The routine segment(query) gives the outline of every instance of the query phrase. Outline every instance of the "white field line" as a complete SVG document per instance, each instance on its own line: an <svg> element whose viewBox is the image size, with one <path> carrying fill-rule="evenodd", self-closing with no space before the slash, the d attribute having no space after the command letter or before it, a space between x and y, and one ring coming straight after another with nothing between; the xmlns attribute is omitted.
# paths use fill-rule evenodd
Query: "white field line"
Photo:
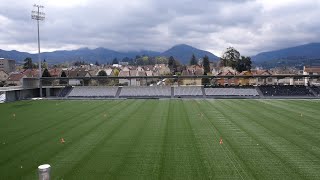
<svg viewBox="0 0 320 180"><path fill-rule="evenodd" d="M220 146L220 147L223 151L226 156L228 157L232 164L235 168L238 174L240 175L241 179L244 179L239 170L238 167L237 167L238 165L241 169L241 171L245 172L241 165L240 164L234 157L232 161L232 159L226 151L227 151L231 154L232 154L228 147L223 148L225 147ZM204 112L204 117L210 122L211 122L212 126L217 130L213 132L215 133L214 134L218 137L219 137L217 133L214 132L219 131L213 124L208 118L206 114ZM218 113L221 117L222 116L221 120L226 120L223 115L224 114L222 114L218 111L216 109L212 112L215 112L216 116ZM236 165L237 163L237 166Z"/></svg>

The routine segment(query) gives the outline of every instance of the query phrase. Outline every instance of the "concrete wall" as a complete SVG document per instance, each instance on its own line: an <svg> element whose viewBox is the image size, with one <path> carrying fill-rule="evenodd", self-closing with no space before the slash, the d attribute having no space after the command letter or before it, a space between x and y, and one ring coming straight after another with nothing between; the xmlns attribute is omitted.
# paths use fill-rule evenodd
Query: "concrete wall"
<svg viewBox="0 0 320 180"><path fill-rule="evenodd" d="M8 91L4 92L6 93L6 102L10 102L15 101L26 99L32 98L39 97L39 90L38 88L36 89L32 89L18 90Z"/></svg>
<svg viewBox="0 0 320 180"><path fill-rule="evenodd" d="M51 88L45 88L44 87L45 91L44 97L57 97L58 96L60 92L63 88L55 87Z"/></svg>
<svg viewBox="0 0 320 180"><path fill-rule="evenodd" d="M23 78L23 84L22 84L24 88L39 88L39 79L33 78Z"/></svg>

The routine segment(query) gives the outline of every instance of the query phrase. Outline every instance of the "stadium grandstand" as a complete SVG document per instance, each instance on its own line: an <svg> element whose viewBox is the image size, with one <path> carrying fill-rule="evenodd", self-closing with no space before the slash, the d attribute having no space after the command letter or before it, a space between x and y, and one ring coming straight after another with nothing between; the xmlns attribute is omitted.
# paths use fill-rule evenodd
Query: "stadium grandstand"
<svg viewBox="0 0 320 180"><path fill-rule="evenodd" d="M9 87L4 87L0 88L2 101L13 101L34 98L50 98L63 99L68 98L72 99L91 98L105 99L128 98L255 98L316 98L320 98L320 87L306 82L305 85L298 85L292 84L288 85L278 84L234 85L224 85L216 84L219 79L237 78L240 79L249 79L248 82L254 79L261 79L274 78L273 83L284 78L299 79L303 79L311 81L319 79L319 75L279 75L257 76L227 76L159 76L141 77L137 76L133 77L84 77L62 78L52 77L40 78L24 78L21 86ZM208 78L210 83L205 85L192 85L181 84L181 82L191 82L184 79L199 79ZM98 84L92 85L92 82L98 82ZM77 81L76 85L71 83Z"/></svg>

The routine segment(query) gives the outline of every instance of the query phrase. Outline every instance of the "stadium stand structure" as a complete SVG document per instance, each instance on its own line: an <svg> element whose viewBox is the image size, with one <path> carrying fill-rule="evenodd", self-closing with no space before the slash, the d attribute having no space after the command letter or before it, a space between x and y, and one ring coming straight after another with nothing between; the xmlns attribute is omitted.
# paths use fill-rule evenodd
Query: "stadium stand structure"
<svg viewBox="0 0 320 180"><path fill-rule="evenodd" d="M236 87L238 88L233 87L229 87L223 88L218 87L216 88L204 88L206 96L259 96L259 94L255 88L246 88Z"/></svg>
<svg viewBox="0 0 320 180"><path fill-rule="evenodd" d="M201 88L203 87L199 86L177 86L179 87L174 87L174 97L180 98L183 97L202 97L205 95L202 92Z"/></svg>
<svg viewBox="0 0 320 180"><path fill-rule="evenodd" d="M123 97L127 98L130 97L165 97L170 98L171 96L171 87L165 86L146 86L144 87L122 87L122 89L119 96L120 98Z"/></svg>
<svg viewBox="0 0 320 180"><path fill-rule="evenodd" d="M259 88L265 97L266 96L306 96L310 97L315 95L305 86L259 86Z"/></svg>
<svg viewBox="0 0 320 180"><path fill-rule="evenodd" d="M73 87L71 86L66 86L66 87L62 89L60 93L59 92L58 97L65 97L72 91Z"/></svg>
<svg viewBox="0 0 320 180"><path fill-rule="evenodd" d="M239 87L233 86L226 87L218 86L209 87L199 86L122 86L77 86L73 87L71 86L67 86L60 91L58 95L59 98L67 97L72 98L278 98L291 98L289 97L298 98L320 98L320 87L312 86L313 87L303 86L279 86L273 85L271 86L237 86Z"/></svg>
<svg viewBox="0 0 320 180"><path fill-rule="evenodd" d="M318 86L311 86L310 88L315 94L315 95L319 97L320 95L320 87Z"/></svg>
<svg viewBox="0 0 320 180"><path fill-rule="evenodd" d="M77 86L75 87L74 87L68 96L69 97L88 97L95 98L111 97L115 97L118 89L118 87L97 86Z"/></svg>

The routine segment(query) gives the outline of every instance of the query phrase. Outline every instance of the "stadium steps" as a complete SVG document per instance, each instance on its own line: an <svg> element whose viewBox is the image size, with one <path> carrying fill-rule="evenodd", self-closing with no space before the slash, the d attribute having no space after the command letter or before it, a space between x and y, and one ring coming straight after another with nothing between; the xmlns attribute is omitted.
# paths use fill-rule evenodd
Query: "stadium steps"
<svg viewBox="0 0 320 180"><path fill-rule="evenodd" d="M73 89L73 87L64 87L59 93L58 97L68 97L68 96L71 92Z"/></svg>
<svg viewBox="0 0 320 180"><path fill-rule="evenodd" d="M0 103L4 103L6 99L5 94L6 93L0 92Z"/></svg>
<svg viewBox="0 0 320 180"><path fill-rule="evenodd" d="M201 86L202 94L203 94L203 98L206 98L206 94L205 91L204 86Z"/></svg>
<svg viewBox="0 0 320 180"><path fill-rule="evenodd" d="M305 87L316 97L319 95L313 90L313 89L308 86Z"/></svg>
<svg viewBox="0 0 320 180"><path fill-rule="evenodd" d="M264 94L262 92L258 86L255 87L255 88L261 98L265 98Z"/></svg>
<svg viewBox="0 0 320 180"><path fill-rule="evenodd" d="M174 98L174 87L171 87L171 98Z"/></svg>
<svg viewBox="0 0 320 180"><path fill-rule="evenodd" d="M118 89L116 93L115 98L119 98L122 88L123 87L118 87Z"/></svg>
<svg viewBox="0 0 320 180"><path fill-rule="evenodd" d="M73 88L72 86L69 91L66 93L65 97L68 97L71 92L72 92Z"/></svg>

